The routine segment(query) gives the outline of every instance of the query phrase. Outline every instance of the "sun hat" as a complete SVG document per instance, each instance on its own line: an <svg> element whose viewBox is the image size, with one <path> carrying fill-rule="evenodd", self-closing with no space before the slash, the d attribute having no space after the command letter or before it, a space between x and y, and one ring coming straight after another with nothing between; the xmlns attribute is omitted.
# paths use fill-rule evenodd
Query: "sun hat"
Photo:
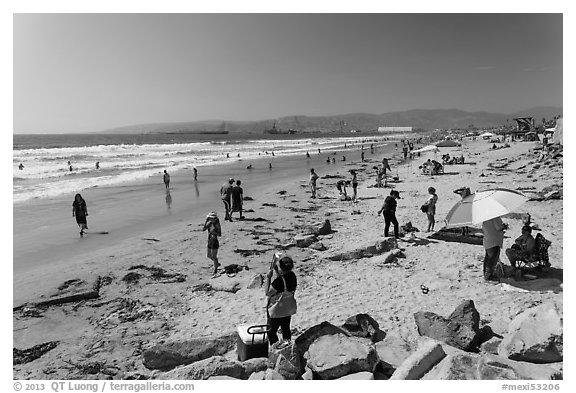
<svg viewBox="0 0 576 393"><path fill-rule="evenodd" d="M236 180L233 178L229 178L228 182L231 183L232 183Z"/></svg>
<svg viewBox="0 0 576 393"><path fill-rule="evenodd" d="M403 199L400 196L399 192L395 190L392 190L390 194L392 196L396 195L395 196L399 199Z"/></svg>
<svg viewBox="0 0 576 393"><path fill-rule="evenodd" d="M208 213L207 218L218 218L216 212L212 211Z"/></svg>

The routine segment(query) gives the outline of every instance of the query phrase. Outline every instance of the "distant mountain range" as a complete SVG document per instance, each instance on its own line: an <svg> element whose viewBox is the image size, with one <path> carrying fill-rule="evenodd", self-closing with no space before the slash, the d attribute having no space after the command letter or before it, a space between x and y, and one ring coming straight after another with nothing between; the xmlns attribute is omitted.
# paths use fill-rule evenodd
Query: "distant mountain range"
<svg viewBox="0 0 576 393"><path fill-rule="evenodd" d="M399 112L392 112L380 114L372 114L360 113L329 116L311 116L297 115L265 120L251 121L228 121L218 120L166 123L141 124L105 130L104 133L185 133L218 132L227 131L231 134L238 133L249 133L260 134L276 125L276 128L282 131L295 130L299 133L304 132L324 132L353 130L373 131L382 126L394 126L401 127L410 126L414 129L422 129L426 130L443 129L489 128L504 125L508 122L513 123L512 119L516 117L530 116L534 118L536 124L540 124L543 118L549 120L557 116L563 116L563 107L536 107L524 111L508 114L481 112L469 112L453 109L425 110L418 109Z"/></svg>

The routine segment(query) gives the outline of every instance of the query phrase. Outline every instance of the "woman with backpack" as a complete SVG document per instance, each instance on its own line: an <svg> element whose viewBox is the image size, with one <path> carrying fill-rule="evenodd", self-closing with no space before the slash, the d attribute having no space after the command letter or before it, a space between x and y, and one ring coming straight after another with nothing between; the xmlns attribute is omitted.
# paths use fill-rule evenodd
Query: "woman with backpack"
<svg viewBox="0 0 576 393"><path fill-rule="evenodd" d="M275 254L268 274L264 286L267 298L267 311L269 331L268 330L269 342L272 349L280 349L291 345L291 332L290 328L291 316L295 314L297 310L296 302L294 295L297 285L297 279L293 269L294 263L291 257L284 255L284 256ZM277 334L278 328L281 328L283 340L280 342ZM273 276L276 279L272 280Z"/></svg>

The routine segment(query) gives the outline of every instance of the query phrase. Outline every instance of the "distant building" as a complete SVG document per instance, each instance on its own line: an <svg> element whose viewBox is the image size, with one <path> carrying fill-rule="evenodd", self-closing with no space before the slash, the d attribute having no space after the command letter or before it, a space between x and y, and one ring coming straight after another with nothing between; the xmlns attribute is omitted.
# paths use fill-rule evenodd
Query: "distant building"
<svg viewBox="0 0 576 393"><path fill-rule="evenodd" d="M378 132L412 132L413 128L413 127L409 126L411 127L378 127Z"/></svg>

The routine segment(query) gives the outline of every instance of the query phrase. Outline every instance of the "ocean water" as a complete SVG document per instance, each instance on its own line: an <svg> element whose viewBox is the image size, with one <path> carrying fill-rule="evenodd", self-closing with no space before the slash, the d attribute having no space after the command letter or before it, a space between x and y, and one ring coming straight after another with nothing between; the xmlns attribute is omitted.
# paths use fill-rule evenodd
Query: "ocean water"
<svg viewBox="0 0 576 393"><path fill-rule="evenodd" d="M257 139L252 136L233 139L228 135L153 134L132 135L88 134L69 135L13 135L13 202L17 204L40 198L51 198L74 193L93 187L114 186L142 181L151 177L160 175L165 168L169 173L208 166L220 165L240 160L248 164L260 158L275 156L294 156L317 153L319 148L322 152L342 149L344 145L355 146L362 144L368 149L371 142L377 144L396 136L351 136L275 139L267 138ZM19 169L20 162L24 165L24 169ZM101 166L96 170L96 161ZM68 160L73 170L69 169Z"/></svg>

